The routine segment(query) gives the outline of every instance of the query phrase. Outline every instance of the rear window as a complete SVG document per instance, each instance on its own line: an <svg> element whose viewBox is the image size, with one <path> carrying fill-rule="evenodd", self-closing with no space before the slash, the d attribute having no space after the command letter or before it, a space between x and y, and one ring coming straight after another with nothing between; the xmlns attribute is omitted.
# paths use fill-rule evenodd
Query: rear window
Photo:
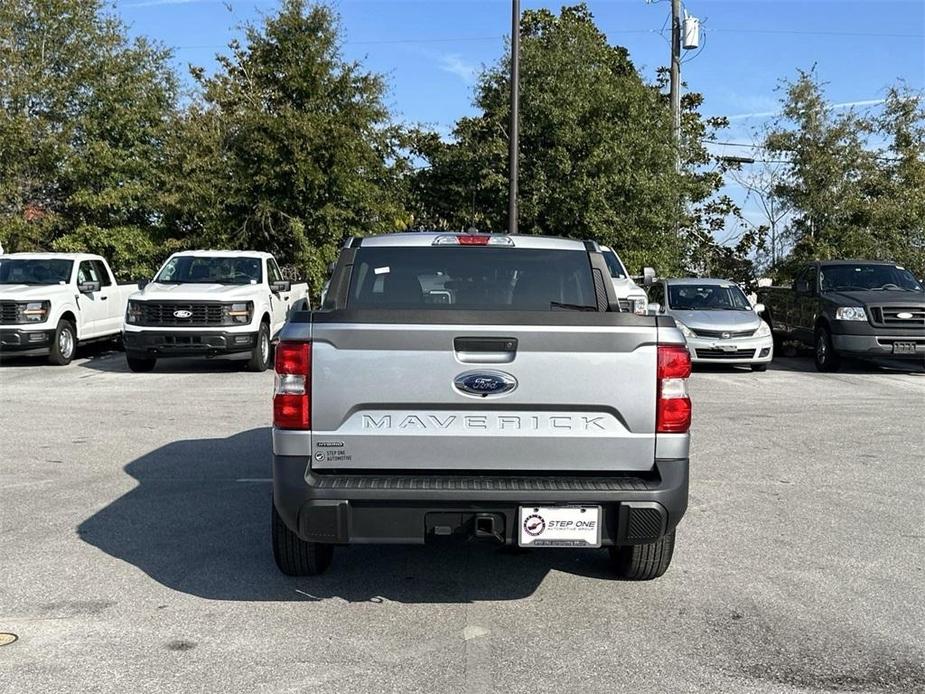
<svg viewBox="0 0 925 694"><path fill-rule="evenodd" d="M589 257L585 251L575 251L451 246L447 247L391 247L358 249L350 282L348 308L525 310L558 310L564 308L597 310Z"/></svg>

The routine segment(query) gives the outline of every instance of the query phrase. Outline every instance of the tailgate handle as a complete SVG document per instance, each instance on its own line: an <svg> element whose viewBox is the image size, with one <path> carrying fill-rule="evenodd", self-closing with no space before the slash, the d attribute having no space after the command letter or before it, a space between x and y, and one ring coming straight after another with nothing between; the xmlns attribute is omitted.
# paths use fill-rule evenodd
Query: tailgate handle
<svg viewBox="0 0 925 694"><path fill-rule="evenodd" d="M454 348L458 359L463 362L472 363L508 363L513 361L516 354L518 343L517 338L506 337L456 337L454 341Z"/></svg>

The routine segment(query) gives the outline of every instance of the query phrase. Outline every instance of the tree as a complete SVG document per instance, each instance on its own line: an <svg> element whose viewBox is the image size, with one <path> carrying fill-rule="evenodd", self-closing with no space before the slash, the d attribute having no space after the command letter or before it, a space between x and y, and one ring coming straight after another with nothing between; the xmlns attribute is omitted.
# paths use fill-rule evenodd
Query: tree
<svg viewBox="0 0 925 694"><path fill-rule="evenodd" d="M811 72L800 72L796 80L786 84L782 115L767 134L766 149L787 160L786 175L775 188L774 195L793 210L786 234L792 247L788 260L789 265L808 259L849 258L888 259L903 263L922 273L925 268L925 116L918 96L900 88L891 89L879 117L864 116L851 110L839 114L826 100L822 85ZM886 140L886 148L876 146Z"/></svg>
<svg viewBox="0 0 925 694"><path fill-rule="evenodd" d="M391 123L384 101L384 79L341 57L338 19L328 7L310 5L306 0L286 0L279 12L258 26L246 25L244 43L231 42L229 56L219 56L219 72L208 77L202 69L192 70L203 94L184 115L178 137L171 145L173 166L177 173L171 188L170 222L205 246L246 247L272 251L282 262L295 263L310 276L313 291L319 291L329 261L334 259L342 237L402 229L409 220L404 207L403 172L407 164L401 154L405 134Z"/></svg>
<svg viewBox="0 0 925 694"><path fill-rule="evenodd" d="M163 145L175 104L176 80L168 64L169 52L142 39L129 43L123 24L103 11L100 0L7 0L0 5L0 236L7 251L46 249L93 251L109 255L117 272L126 277L149 272L164 236L159 213L164 182Z"/></svg>
<svg viewBox="0 0 925 694"><path fill-rule="evenodd" d="M712 197L723 180L701 143L722 121L705 122L697 111L703 99L692 93L685 97L683 171L675 171L676 150L670 135L670 110L658 84L646 84L638 73L624 48L610 45L585 5L563 8L558 16L546 10L527 10L521 17L521 109L519 225L522 233L562 235L594 239L617 247L633 269L652 263L665 273L679 270L722 219L730 201ZM509 54L481 75L475 93L476 116L458 120L450 143L434 135L419 137L416 152L429 164L416 173L411 181L416 227L507 229L507 153L509 113Z"/></svg>

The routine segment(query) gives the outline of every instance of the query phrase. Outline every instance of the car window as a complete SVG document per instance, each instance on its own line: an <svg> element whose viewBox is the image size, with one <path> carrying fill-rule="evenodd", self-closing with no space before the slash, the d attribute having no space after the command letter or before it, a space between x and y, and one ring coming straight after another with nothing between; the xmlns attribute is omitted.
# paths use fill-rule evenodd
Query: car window
<svg viewBox="0 0 925 694"><path fill-rule="evenodd" d="M282 275L275 260L271 258L268 260L267 265L269 281L270 283L277 282L283 280Z"/></svg>
<svg viewBox="0 0 925 694"><path fill-rule="evenodd" d="M82 261L79 266L77 280L78 284L86 282L101 282L101 281L96 268L91 261Z"/></svg>
<svg viewBox="0 0 925 694"><path fill-rule="evenodd" d="M411 308L503 310L553 310L576 307L596 311L596 301L588 252L551 249L477 248L455 247L382 247L359 249L355 258L348 296L348 306L352 308Z"/></svg>
<svg viewBox="0 0 925 694"><path fill-rule="evenodd" d="M622 279L626 277L626 271L619 258L613 250L609 249L602 252L604 258L608 268L611 277L615 279Z"/></svg>
<svg viewBox="0 0 925 694"><path fill-rule="evenodd" d="M168 260L153 281L163 283L238 284L259 284L262 280L261 262L260 258L246 257L220 256L213 257L205 256L175 256Z"/></svg>
<svg viewBox="0 0 925 694"><path fill-rule="evenodd" d="M897 266L874 264L846 264L823 267L820 272L821 287L823 291L879 290L903 290L915 292L923 291L922 287L910 272Z"/></svg>
<svg viewBox="0 0 925 694"><path fill-rule="evenodd" d="M93 260L91 263L96 273L100 280L102 286L109 286L113 284L113 282L105 265L101 260Z"/></svg>
<svg viewBox="0 0 925 694"><path fill-rule="evenodd" d="M751 304L740 288L732 282L720 284L679 284L671 285L668 290L670 305L673 310L751 310Z"/></svg>
<svg viewBox="0 0 925 694"><path fill-rule="evenodd" d="M11 258L7 257L0 259L0 284L7 285L21 284L30 285L44 285L65 284L69 282L73 265L73 260L47 259L35 259Z"/></svg>

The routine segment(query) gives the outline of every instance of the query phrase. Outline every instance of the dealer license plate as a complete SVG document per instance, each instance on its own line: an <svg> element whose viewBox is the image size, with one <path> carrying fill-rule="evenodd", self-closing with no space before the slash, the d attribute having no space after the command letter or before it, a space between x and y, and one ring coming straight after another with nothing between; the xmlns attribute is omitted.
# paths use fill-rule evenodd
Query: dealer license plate
<svg viewBox="0 0 925 694"><path fill-rule="evenodd" d="M519 545L526 547L601 547L601 506L557 506L555 507L521 507L519 515Z"/></svg>
<svg viewBox="0 0 925 694"><path fill-rule="evenodd" d="M916 344L911 342L894 342L892 350L894 354L914 354L916 351Z"/></svg>

